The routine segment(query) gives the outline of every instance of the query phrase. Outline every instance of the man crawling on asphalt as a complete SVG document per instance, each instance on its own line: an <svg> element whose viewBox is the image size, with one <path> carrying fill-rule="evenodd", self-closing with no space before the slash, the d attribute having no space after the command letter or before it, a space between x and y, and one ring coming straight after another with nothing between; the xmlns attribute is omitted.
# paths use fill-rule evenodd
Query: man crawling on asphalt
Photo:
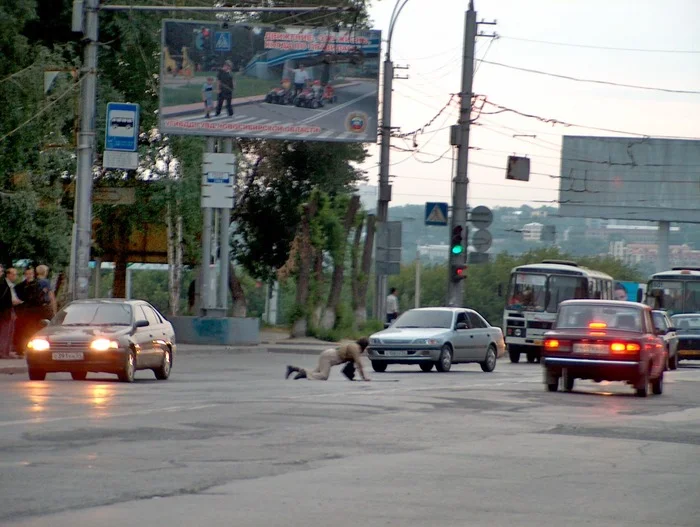
<svg viewBox="0 0 700 527"><path fill-rule="evenodd" d="M367 347L369 342L367 338L363 337L356 341L323 351L319 357L318 364L315 370L308 370L293 366L287 366L286 377L284 378L289 378L292 373L297 373L294 379L325 380L329 378L330 371L332 367L340 364L347 363L343 369L343 373L350 380L354 380L354 370L357 369L363 381L367 381L371 380L365 374L361 360L361 356Z"/></svg>

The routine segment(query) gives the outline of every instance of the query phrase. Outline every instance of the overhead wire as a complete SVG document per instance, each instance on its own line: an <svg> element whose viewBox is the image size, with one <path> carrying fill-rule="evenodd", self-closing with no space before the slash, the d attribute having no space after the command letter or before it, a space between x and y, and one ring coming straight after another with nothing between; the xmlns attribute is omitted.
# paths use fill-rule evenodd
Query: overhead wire
<svg viewBox="0 0 700 527"><path fill-rule="evenodd" d="M509 40L534 43L550 45L567 47L584 48L602 50L633 52L658 53L685 54L700 54L700 50L670 49L659 49L635 48L608 46L595 45L575 43L571 43L543 40L533 39L503 35L499 34L499 38Z"/></svg>

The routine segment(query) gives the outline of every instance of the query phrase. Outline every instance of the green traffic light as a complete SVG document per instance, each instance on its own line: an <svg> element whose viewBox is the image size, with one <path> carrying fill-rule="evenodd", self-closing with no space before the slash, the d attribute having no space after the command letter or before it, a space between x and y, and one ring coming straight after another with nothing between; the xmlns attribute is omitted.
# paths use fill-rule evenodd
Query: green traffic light
<svg viewBox="0 0 700 527"><path fill-rule="evenodd" d="M453 245L451 249L452 254L457 255L462 253L463 251L463 247L460 245Z"/></svg>

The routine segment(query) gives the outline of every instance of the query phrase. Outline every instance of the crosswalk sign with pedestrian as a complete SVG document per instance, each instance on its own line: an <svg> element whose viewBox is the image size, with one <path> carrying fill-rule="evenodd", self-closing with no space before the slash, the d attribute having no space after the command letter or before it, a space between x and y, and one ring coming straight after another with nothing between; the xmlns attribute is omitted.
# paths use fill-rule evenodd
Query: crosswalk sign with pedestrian
<svg viewBox="0 0 700 527"><path fill-rule="evenodd" d="M231 32L215 32L215 51L231 51Z"/></svg>
<svg viewBox="0 0 700 527"><path fill-rule="evenodd" d="M448 203L440 202L427 202L425 208L425 225L432 226L446 226L448 222Z"/></svg>

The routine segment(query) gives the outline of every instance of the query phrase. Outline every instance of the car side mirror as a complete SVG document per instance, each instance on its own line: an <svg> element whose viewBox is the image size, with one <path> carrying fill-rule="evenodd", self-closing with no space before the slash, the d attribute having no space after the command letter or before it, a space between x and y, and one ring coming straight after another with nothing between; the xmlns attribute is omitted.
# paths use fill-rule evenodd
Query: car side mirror
<svg viewBox="0 0 700 527"><path fill-rule="evenodd" d="M137 328L149 326L149 321L145 320L137 320L135 324L136 329Z"/></svg>
<svg viewBox="0 0 700 527"><path fill-rule="evenodd" d="M456 330L463 330L468 329L468 327L467 323L463 322L458 322L455 327Z"/></svg>
<svg viewBox="0 0 700 527"><path fill-rule="evenodd" d="M654 331L655 334L658 335L665 335L667 331L663 329L657 328L655 328Z"/></svg>

